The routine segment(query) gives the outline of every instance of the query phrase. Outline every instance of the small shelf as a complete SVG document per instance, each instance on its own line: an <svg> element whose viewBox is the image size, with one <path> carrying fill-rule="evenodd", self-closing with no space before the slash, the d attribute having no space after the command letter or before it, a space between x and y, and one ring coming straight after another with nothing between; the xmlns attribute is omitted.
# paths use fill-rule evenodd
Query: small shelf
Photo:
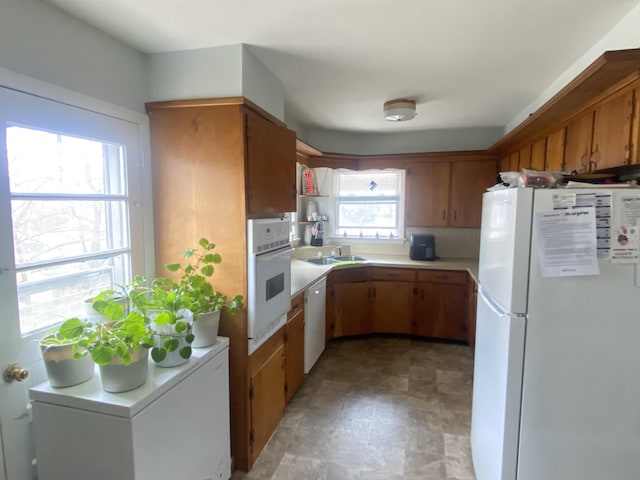
<svg viewBox="0 0 640 480"><path fill-rule="evenodd" d="M305 194L299 194L298 196L301 198L307 198L328 197L328 195L312 194L313 195Z"/></svg>

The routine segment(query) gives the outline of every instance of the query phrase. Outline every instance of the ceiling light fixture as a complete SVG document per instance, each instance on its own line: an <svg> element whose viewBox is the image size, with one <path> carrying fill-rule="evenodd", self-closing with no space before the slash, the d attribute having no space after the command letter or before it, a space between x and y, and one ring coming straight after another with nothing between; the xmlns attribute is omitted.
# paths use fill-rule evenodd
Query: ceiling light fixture
<svg viewBox="0 0 640 480"><path fill-rule="evenodd" d="M395 99L385 102L383 107L384 119L388 121L405 121L413 119L417 115L416 110L416 103L414 100L404 99Z"/></svg>

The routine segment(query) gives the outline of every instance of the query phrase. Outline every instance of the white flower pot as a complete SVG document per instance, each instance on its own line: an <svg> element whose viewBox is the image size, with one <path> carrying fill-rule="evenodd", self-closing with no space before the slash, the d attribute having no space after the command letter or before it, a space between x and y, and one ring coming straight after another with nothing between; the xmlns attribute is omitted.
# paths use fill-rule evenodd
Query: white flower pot
<svg viewBox="0 0 640 480"><path fill-rule="evenodd" d="M124 365L119 357L114 358L112 362L106 365L99 366L103 389L108 392L116 393L128 391L137 388L145 383L147 378L148 364L148 356L149 350L145 348L141 348L136 352L132 352L132 362L128 365Z"/></svg>
<svg viewBox="0 0 640 480"><path fill-rule="evenodd" d="M155 363L159 367L166 368L178 366L188 362L189 358L183 358L180 354L180 350L186 347L192 347L186 340L187 332L177 333L175 330L175 325L167 324L159 326L153 320L158 312L150 312L149 315L152 321L151 323L152 329L158 333L153 335L154 345L158 347L163 346L163 339L168 336L173 338L177 338L179 342L178 348L174 351L168 352L163 360ZM182 310L177 313L181 314L180 320L192 324L193 320L192 312L188 310Z"/></svg>
<svg viewBox="0 0 640 480"><path fill-rule="evenodd" d="M82 314L84 319L87 321L95 324L96 323L104 321L108 319L93 308L93 298L89 298L84 300L83 301L83 310ZM116 301L121 304L127 313L129 307L129 303L127 298L122 298Z"/></svg>
<svg viewBox="0 0 640 480"><path fill-rule="evenodd" d="M215 311L202 314L193 322L192 331L195 337L194 341L192 343L192 347L197 348L203 348L216 344L219 329L220 311Z"/></svg>
<svg viewBox="0 0 640 480"><path fill-rule="evenodd" d="M41 343L40 347L50 385L57 388L68 387L82 383L92 378L94 374L94 364L91 358L88 354L78 360L73 358L72 344L60 345L42 345Z"/></svg>

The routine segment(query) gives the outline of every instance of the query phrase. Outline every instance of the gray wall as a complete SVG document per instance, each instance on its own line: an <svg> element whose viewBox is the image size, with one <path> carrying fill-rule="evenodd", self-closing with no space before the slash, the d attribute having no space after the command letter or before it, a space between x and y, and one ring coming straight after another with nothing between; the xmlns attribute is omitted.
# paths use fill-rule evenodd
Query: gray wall
<svg viewBox="0 0 640 480"><path fill-rule="evenodd" d="M486 149L502 137L503 127L449 129L412 132L378 133L367 133L345 132L314 129L309 127L300 132L305 136L298 135L307 143L324 152L360 155L373 154L389 154Z"/></svg>
<svg viewBox="0 0 640 480"><path fill-rule="evenodd" d="M0 0L0 67L143 113L148 90L148 57L44 2L33 0Z"/></svg>
<svg viewBox="0 0 640 480"><path fill-rule="evenodd" d="M242 60L243 69L242 72L242 91L244 96L264 109L277 118L283 121L285 120L284 109L284 89L282 81L277 77L250 51L250 47L244 46Z"/></svg>
<svg viewBox="0 0 640 480"><path fill-rule="evenodd" d="M270 70L255 57L245 45L233 45L186 51L155 54L150 56L151 72L150 98L154 101L184 99L210 98L244 96L280 120L284 120L284 91L282 83Z"/></svg>
<svg viewBox="0 0 640 480"><path fill-rule="evenodd" d="M149 99L155 101L242 96L242 45L234 45L203 49L155 54L150 56L150 86Z"/></svg>

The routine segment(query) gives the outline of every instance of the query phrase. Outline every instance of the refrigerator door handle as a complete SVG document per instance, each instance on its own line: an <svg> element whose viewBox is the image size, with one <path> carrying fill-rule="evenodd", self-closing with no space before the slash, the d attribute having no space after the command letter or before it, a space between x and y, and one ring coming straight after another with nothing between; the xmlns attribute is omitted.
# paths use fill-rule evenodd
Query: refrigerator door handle
<svg viewBox="0 0 640 480"><path fill-rule="evenodd" d="M499 316L503 316L509 313L505 310L491 298L491 297L480 284L479 291L480 295L485 299L488 306L493 312Z"/></svg>

